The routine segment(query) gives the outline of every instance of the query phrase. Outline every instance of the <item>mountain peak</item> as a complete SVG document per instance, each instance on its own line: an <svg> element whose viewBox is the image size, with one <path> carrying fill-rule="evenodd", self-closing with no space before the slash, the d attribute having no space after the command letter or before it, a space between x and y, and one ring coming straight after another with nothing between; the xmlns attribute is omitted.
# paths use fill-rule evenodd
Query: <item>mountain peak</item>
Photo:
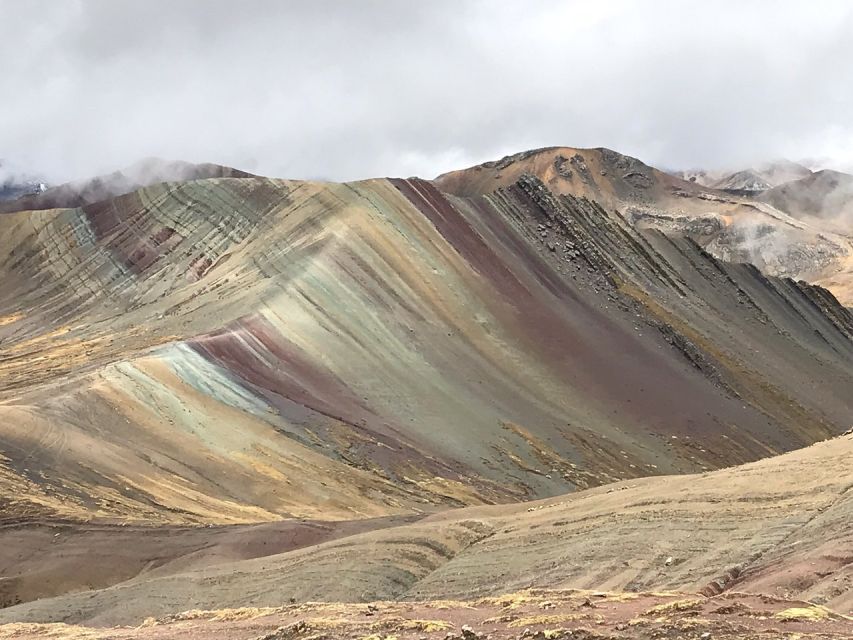
<svg viewBox="0 0 853 640"><path fill-rule="evenodd" d="M674 190L690 193L699 192L697 186L658 170L633 157L605 148L580 148L560 146L529 150L506 156L502 159L483 163L469 168L443 174L434 180L442 190L461 196L470 196L487 193L516 182L524 173L536 176L554 192L599 200L613 206L624 201L649 202L671 196Z"/></svg>

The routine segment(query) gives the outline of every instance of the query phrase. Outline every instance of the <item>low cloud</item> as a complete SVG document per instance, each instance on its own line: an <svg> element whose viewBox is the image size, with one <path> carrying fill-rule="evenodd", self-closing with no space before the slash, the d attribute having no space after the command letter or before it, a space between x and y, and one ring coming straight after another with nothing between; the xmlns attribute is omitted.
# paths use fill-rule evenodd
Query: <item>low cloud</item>
<svg viewBox="0 0 853 640"><path fill-rule="evenodd" d="M740 167L762 159L818 157L841 169L853 167L853 84L848 81L853 59L853 5L846 1L802 2L502 2L433 0L429 2L222 0L98 0L65 2L0 0L0 87L0 158L57 182L107 172L149 157L221 163L265 175L343 180L385 175L426 176L527 148L557 144L612 147L662 167Z"/></svg>

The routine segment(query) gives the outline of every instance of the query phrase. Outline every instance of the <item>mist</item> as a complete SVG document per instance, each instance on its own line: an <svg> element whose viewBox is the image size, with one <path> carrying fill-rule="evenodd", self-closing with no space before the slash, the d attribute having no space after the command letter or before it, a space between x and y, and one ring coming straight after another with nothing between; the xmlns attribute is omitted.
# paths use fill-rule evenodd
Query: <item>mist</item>
<svg viewBox="0 0 853 640"><path fill-rule="evenodd" d="M103 0L61 2L0 0L0 58L2 66L0 113L0 160L54 183L110 172L148 157L218 163L269 176L345 180L387 175L427 177L524 149L552 145L607 146L663 168L739 168L771 158L821 158L821 164L844 170L853 166L853 86L848 77L853 60L853 4L844 1L804 2L503 2L432 0L428 2L271 1Z"/></svg>

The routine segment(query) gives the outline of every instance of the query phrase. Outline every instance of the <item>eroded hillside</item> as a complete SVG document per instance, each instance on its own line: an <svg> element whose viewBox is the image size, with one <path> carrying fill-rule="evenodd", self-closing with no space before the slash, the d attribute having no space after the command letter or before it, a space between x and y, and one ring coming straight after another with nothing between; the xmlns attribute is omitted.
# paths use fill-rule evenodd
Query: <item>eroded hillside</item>
<svg viewBox="0 0 853 640"><path fill-rule="evenodd" d="M649 166L639 160L608 149L580 149L565 147L553 147L528 151L437 177L439 188L458 195L485 194L512 183L525 174L536 176L553 192L592 199L606 207L618 209L632 225L689 236L716 257L729 262L747 262L772 275L817 282L830 289L847 306L853 305L853 228L848 224L829 223L826 219L837 217L849 196L849 189L841 188L851 176L833 181L819 178L828 172L814 173L795 163L776 162L748 171L713 177L705 172L670 175ZM822 220L809 219L807 208L825 210ZM765 192L786 179L794 180Z"/></svg>
<svg viewBox="0 0 853 640"><path fill-rule="evenodd" d="M591 200L552 192L537 178L524 176L486 195L452 196L423 180L376 180L341 185L238 177L161 184L81 208L7 214L0 283L0 397L3 513L7 520L34 517L155 523L256 522L296 516L350 519L551 496L626 478L718 468L801 447L847 429L853 398L853 318L826 290L788 279L767 278L752 266L720 263L692 240L634 229L623 217Z"/></svg>

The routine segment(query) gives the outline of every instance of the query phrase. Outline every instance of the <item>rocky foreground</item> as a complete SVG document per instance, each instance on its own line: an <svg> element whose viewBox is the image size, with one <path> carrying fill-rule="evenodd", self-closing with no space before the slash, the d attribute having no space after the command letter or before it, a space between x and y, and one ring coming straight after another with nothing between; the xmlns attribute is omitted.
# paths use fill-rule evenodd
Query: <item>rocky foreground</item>
<svg viewBox="0 0 853 640"><path fill-rule="evenodd" d="M281 607L192 610L159 618L148 618L138 626L98 628L61 624L11 624L0 626L0 638L34 638L112 640L131 638L158 640L204 638L228 640L324 640L340 639L379 640L525 640L601 640L678 638L704 640L849 639L853 630L853 619L817 605L767 596L730 593L713 597L674 593L615 593L572 590L539 589L468 601L378 602L362 604L324 603L288 604Z"/></svg>

